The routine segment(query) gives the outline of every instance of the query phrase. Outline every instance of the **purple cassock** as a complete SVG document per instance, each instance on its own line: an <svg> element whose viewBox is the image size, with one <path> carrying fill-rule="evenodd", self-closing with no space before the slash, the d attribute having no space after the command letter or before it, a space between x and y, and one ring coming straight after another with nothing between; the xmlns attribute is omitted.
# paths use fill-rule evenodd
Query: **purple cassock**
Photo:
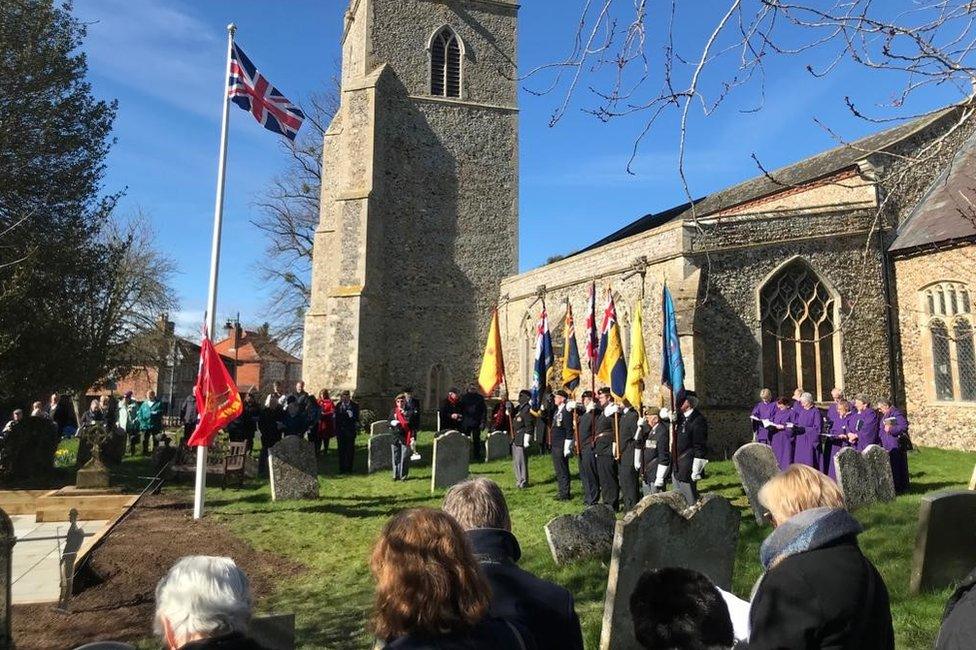
<svg viewBox="0 0 976 650"><path fill-rule="evenodd" d="M864 411L854 412L851 418L851 424L852 432L857 434L858 438L855 447L859 452L864 451L868 445L880 443L879 434L879 422L878 413L872 408L866 408Z"/></svg>
<svg viewBox="0 0 976 650"><path fill-rule="evenodd" d="M821 470L820 437L823 427L823 417L819 409L815 405L807 409L802 407L794 413L795 435L793 463L807 465L818 470Z"/></svg>
<svg viewBox="0 0 976 650"><path fill-rule="evenodd" d="M791 410L796 411L802 410L802 404L800 400L796 399L792 399L792 405Z"/></svg>
<svg viewBox="0 0 976 650"><path fill-rule="evenodd" d="M836 471L833 460L837 453L846 446L850 446L847 438L847 434L852 431L852 424L853 414L849 412L847 415L841 416L838 412L835 418L830 422L829 439L826 448L826 453L824 459L824 470L831 478L836 480Z"/></svg>
<svg viewBox="0 0 976 650"><path fill-rule="evenodd" d="M832 402L828 408L826 417L829 427L832 433L836 421L840 418L837 402ZM850 403L845 401L844 403L848 405L848 416L853 411L853 407Z"/></svg>
<svg viewBox="0 0 976 650"><path fill-rule="evenodd" d="M777 409L771 419L774 424L785 427L782 429L770 428L770 444L776 457L780 469L784 470L793 462L794 432L792 428L785 425L793 423L797 413L791 409Z"/></svg>
<svg viewBox="0 0 976 650"><path fill-rule="evenodd" d="M761 421L752 420L753 430L755 434L757 442L769 444L770 436L770 432L762 425L761 420L772 420L773 416L778 409L775 402L767 402L759 401L752 411L751 416L759 419Z"/></svg>
<svg viewBox="0 0 976 650"><path fill-rule="evenodd" d="M909 473L907 453L906 449L901 443L903 436L908 431L908 421L904 414L892 406L888 411L882 414L879 434L882 446L888 451L896 492L900 493L908 489L909 479ZM889 431L885 431L885 426L889 424Z"/></svg>

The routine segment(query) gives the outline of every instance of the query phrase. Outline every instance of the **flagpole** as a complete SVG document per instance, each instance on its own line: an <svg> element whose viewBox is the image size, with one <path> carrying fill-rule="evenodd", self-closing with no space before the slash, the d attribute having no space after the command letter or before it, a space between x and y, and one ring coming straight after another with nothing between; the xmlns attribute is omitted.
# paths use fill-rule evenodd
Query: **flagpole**
<svg viewBox="0 0 976 650"><path fill-rule="evenodd" d="M206 317L207 321L207 335L212 342L216 326L216 305L223 204L225 183L226 157L228 135L229 105L227 94L227 86L230 73L233 42L236 26L232 23L227 26L228 35L225 73L222 83L222 106L221 129L212 242L211 259ZM209 448L205 445L199 445L197 449L193 519L200 519L203 513L204 495L206 484L207 454Z"/></svg>

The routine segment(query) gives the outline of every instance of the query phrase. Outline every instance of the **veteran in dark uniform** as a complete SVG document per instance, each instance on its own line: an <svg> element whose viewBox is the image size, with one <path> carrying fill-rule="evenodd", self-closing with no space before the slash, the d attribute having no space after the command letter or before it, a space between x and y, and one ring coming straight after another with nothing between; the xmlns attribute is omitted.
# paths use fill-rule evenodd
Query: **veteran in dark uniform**
<svg viewBox="0 0 976 650"><path fill-rule="evenodd" d="M573 412L568 405L568 394L563 390L557 390L553 397L553 410L551 418L551 455L557 483L557 500L569 500L571 496L571 488L569 466L569 456L573 454L574 436Z"/></svg>
<svg viewBox="0 0 976 650"><path fill-rule="evenodd" d="M520 390L518 398L518 404L515 410L514 423L515 435L511 442L512 446L513 467L516 481L516 487L521 489L528 486L528 468L526 460L526 447L530 445L536 424L536 418L532 413L530 402L531 394L528 390Z"/></svg>
<svg viewBox="0 0 976 650"><path fill-rule="evenodd" d="M577 423L580 441L579 473L582 486L585 506L594 505L599 502L600 492L595 452L594 447L596 431L595 426L598 412L593 393L586 390L581 396L582 404L577 407Z"/></svg>
<svg viewBox="0 0 976 650"><path fill-rule="evenodd" d="M640 417L638 412L626 398L622 401L623 408L619 416L619 435L621 448L618 473L623 512L629 511L635 507L640 498L639 477L638 473L640 460L638 453L638 439L640 435Z"/></svg>
<svg viewBox="0 0 976 650"><path fill-rule="evenodd" d="M697 408L698 402L696 395L688 394L681 403L676 445L677 457L675 461L674 481L676 490L684 496L689 505L694 505L698 500L697 482L701 477L706 463L708 428L707 421Z"/></svg>
<svg viewBox="0 0 976 650"><path fill-rule="evenodd" d="M595 424L595 435L594 448L597 464L597 471L602 503L612 508L616 511L619 506L619 495L618 472L615 444L615 417L620 409L614 402L609 388L599 388L598 395L599 404Z"/></svg>

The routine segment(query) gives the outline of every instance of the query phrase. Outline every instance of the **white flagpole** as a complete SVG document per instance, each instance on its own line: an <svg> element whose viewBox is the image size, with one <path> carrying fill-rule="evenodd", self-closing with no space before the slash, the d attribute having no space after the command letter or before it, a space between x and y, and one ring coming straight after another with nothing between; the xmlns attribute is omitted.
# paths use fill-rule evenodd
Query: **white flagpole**
<svg viewBox="0 0 976 650"><path fill-rule="evenodd" d="M216 303L221 231L225 178L227 141L228 137L229 103L227 91L230 72L233 42L236 26L232 23L227 26L228 37L227 46L227 59L222 86L222 106L221 135L218 162L218 168L212 242L211 262L206 316L207 322L207 336L213 341L216 324ZM202 445L197 447L194 505L194 519L202 518L206 483L207 455L208 447Z"/></svg>

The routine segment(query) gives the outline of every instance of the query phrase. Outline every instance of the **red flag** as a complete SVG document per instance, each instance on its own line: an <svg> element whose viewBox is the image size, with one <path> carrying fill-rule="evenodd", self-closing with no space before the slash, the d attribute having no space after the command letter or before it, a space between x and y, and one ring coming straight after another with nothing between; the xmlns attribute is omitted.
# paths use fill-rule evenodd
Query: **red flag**
<svg viewBox="0 0 976 650"><path fill-rule="evenodd" d="M200 419L188 442L188 446L209 446L217 434L218 430L235 419L242 413L243 405L237 388L209 338L204 337L201 346L200 367L194 393Z"/></svg>

